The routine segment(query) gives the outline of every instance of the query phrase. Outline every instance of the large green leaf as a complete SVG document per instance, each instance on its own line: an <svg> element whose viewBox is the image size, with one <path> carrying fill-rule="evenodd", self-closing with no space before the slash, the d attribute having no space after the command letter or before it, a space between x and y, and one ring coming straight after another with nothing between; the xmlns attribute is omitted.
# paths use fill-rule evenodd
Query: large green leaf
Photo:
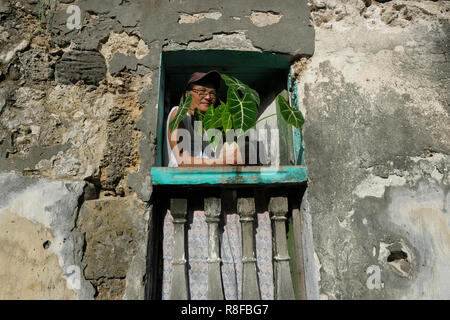
<svg viewBox="0 0 450 320"><path fill-rule="evenodd" d="M222 115L227 106L222 102L216 109L212 104L208 109L204 117L204 123L206 136L208 137L212 148L216 150L218 144L220 139L222 139L222 133L221 129L222 123ZM219 131L214 132L214 129L216 129Z"/></svg>
<svg viewBox="0 0 450 320"><path fill-rule="evenodd" d="M213 150L216 150L218 145L220 141L223 137L221 130L214 132L214 129L209 129L211 130L207 130L205 133L208 138L210 142L210 144Z"/></svg>
<svg viewBox="0 0 450 320"><path fill-rule="evenodd" d="M232 115L234 127L235 130L242 129L244 132L251 128L256 124L256 120L258 115L258 111L256 103L251 97L248 91L243 92L242 95L234 87L229 87L227 96L227 100L228 110Z"/></svg>
<svg viewBox="0 0 450 320"><path fill-rule="evenodd" d="M204 114L200 112L198 108L195 108L194 113L194 119L195 121L199 121L203 122L204 116Z"/></svg>
<svg viewBox="0 0 450 320"><path fill-rule="evenodd" d="M204 123L203 118L204 120L204 115L200 112L198 108L195 108L194 111L194 115L192 118L192 124L194 128L194 131L196 128L196 134L201 137L203 134L204 127ZM201 122L197 124L196 123L196 122Z"/></svg>
<svg viewBox="0 0 450 320"><path fill-rule="evenodd" d="M221 74L222 79L224 80L226 85L230 88L233 88L239 91L240 91L243 95L246 91L259 107L260 104L260 99L259 95L256 90L255 90L251 88L247 85L238 80L237 78L223 74Z"/></svg>
<svg viewBox="0 0 450 320"><path fill-rule="evenodd" d="M186 100L184 100L184 96L181 97L176 116L170 121L169 126L169 132L171 133L177 128L179 124L186 116L190 108L190 107L192 100L192 95L189 95Z"/></svg>
<svg viewBox="0 0 450 320"><path fill-rule="evenodd" d="M277 97L277 103L278 107L277 109L280 113L282 117L285 121L293 126L299 130L301 130L304 123L304 118L301 112L301 111L298 110L290 106L288 102L281 93Z"/></svg>
<svg viewBox="0 0 450 320"><path fill-rule="evenodd" d="M203 118L205 130L220 128L222 125L222 119L221 115L224 109L225 108L221 105L215 109L213 105L211 105L206 112L204 118Z"/></svg>
<svg viewBox="0 0 450 320"><path fill-rule="evenodd" d="M222 114L222 123L223 131L225 132L233 127L233 125L231 113L226 110Z"/></svg>

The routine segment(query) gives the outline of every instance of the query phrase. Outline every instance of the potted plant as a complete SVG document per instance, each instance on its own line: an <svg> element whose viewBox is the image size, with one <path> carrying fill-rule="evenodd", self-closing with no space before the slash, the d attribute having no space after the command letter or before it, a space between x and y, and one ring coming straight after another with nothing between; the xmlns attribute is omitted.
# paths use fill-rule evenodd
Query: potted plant
<svg viewBox="0 0 450 320"><path fill-rule="evenodd" d="M207 134L213 149L217 147L226 135L229 130L234 130L237 136L244 135L250 128L256 128L257 123L277 114L273 114L258 120L260 101L259 93L234 77L223 74L220 74L226 85L228 87L226 103L220 101L218 106L211 105L204 115L195 108L194 117L194 121L201 121L199 128ZM277 106L277 113L289 124L301 131L304 122L304 118L301 112L291 106L284 96L280 93L276 98ZM177 114L169 124L169 132L172 132L187 115L193 98L189 95L186 99L182 96L179 104L179 108ZM223 145L223 152L233 151L237 146L236 142L226 141ZM215 128L215 134L210 133Z"/></svg>

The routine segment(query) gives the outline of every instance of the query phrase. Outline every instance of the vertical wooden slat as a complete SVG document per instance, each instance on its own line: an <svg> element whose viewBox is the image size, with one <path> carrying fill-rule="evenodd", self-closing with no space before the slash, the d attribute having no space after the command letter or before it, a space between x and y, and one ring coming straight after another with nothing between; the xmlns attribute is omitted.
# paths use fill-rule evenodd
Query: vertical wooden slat
<svg viewBox="0 0 450 320"><path fill-rule="evenodd" d="M187 199L170 199L170 210L173 217L174 229L174 253L172 265L173 265L173 272L172 285L170 299L173 300L187 300L189 296L188 288L186 264L185 253L185 227L187 211Z"/></svg>
<svg viewBox="0 0 450 320"><path fill-rule="evenodd" d="M257 300L261 299L259 287L255 254L254 231L253 223L255 214L255 202L254 198L238 198L237 210L240 217L242 236L242 258L243 268L242 291L242 300Z"/></svg>
<svg viewBox="0 0 450 320"><path fill-rule="evenodd" d="M208 225L208 285L207 300L224 300L220 265L221 262L219 250L219 231L218 224L220 220L221 208L221 198L205 198L204 202L206 221Z"/></svg>
<svg viewBox="0 0 450 320"><path fill-rule="evenodd" d="M291 300L295 299L292 280L289 263L290 258L288 253L285 224L286 216L288 210L288 201L286 197L274 197L270 199L269 207L269 211L272 217L273 222L274 242L275 256L274 254L275 282L275 299L280 300Z"/></svg>

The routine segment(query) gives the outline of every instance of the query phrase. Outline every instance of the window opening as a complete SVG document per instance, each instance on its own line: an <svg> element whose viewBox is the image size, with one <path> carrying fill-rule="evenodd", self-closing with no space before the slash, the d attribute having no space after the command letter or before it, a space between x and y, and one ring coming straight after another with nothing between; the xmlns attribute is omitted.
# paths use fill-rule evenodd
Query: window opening
<svg viewBox="0 0 450 320"><path fill-rule="evenodd" d="M214 197L221 198L224 205L232 202L236 204L240 196L252 198L257 206L269 201L269 197L263 202L260 197L266 187L268 195L284 197L284 201L295 199L299 193L299 188L305 189L306 170L295 165L302 163L303 148L296 147L300 135L295 136L293 127L287 124L277 115L259 125L280 129L280 164L282 169L268 173L258 166L241 170L240 167L202 168L163 168L168 159L164 159L166 122L167 117L172 107L177 105L185 91L185 84L193 72L207 72L213 70L237 78L257 91L260 96L259 119L276 112L276 96L284 90L288 99L287 90L295 92L295 83L291 83L289 72L291 61L289 56L265 52L214 50L185 51L166 51L161 55L160 76L160 87L158 101L158 138L156 167L152 168L152 183L155 187L155 197L159 199L156 211L158 230L155 243L159 243L157 250L153 253L155 264L151 270L151 278L160 282L151 285L154 297L169 299L168 283L162 281L169 260L178 258L169 254L165 261L161 254L169 250L162 245L165 239L175 233L169 230L176 227L168 221L163 221L172 200L177 201L184 199L189 203L196 199L205 200L215 190ZM204 223L193 223L194 219L193 212L186 211L185 216L176 218L179 223L186 223L185 234L185 238L174 241L185 248L187 260L195 261L193 252L206 252L205 232L206 228ZM300 285L295 284L301 279L295 273L297 269L293 240L292 204L284 211L285 217L273 220L285 221L284 235L290 230L288 249L291 257L290 267L294 284L295 297L299 297ZM199 226L204 226L200 233L204 242L202 247L189 244L189 231ZM191 283L191 274L181 283L190 285L188 298L199 298L195 287L198 283ZM263 211L269 230L273 231L269 214L265 209L254 208L252 214L256 217ZM225 102L227 87L223 81L217 95ZM224 201L225 189L237 193L236 199ZM222 219L234 218L238 219L238 212L229 212L226 218L224 212L220 213ZM286 253L276 262L280 266L286 264ZM205 213L197 212L195 218L204 217ZM234 220L236 226L242 223L244 221ZM226 260L230 257L224 253L222 258ZM225 297L234 297L225 291ZM264 284L263 279L259 279L257 283ZM204 187L210 183L214 188ZM218 251L227 250L226 245ZM237 243L233 248L240 248ZM177 260L175 266L182 262ZM184 275L184 271L176 276ZM166 281L172 277L166 276ZM180 188L176 186L189 186ZM241 184L247 185L234 187Z"/></svg>
<svg viewBox="0 0 450 320"><path fill-rule="evenodd" d="M176 51L164 52L161 58L159 110L160 114L158 126L161 139L158 143L157 158L157 166L166 166L168 161L164 151L166 142L163 138L166 131L166 119L172 107L177 105L185 91L185 85L191 74L195 72L206 72L214 70L227 75L235 77L258 92L261 100L258 119L265 117L269 112L276 113L275 98L279 93L287 88L287 81L289 73L290 61L289 56L265 52L214 50L187 51ZM257 129L274 121L273 127L278 127L282 131L280 148L283 152L280 158L280 165L291 165L295 164L294 148L291 134L287 134L290 129L283 121L275 116L269 120L261 122ZM218 100L226 101L227 88L222 79L221 87L218 92Z"/></svg>

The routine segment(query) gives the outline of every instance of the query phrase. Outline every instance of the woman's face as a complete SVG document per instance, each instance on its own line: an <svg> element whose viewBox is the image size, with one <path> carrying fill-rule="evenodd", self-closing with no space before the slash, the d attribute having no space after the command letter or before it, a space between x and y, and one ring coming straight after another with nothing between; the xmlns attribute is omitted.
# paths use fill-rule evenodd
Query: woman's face
<svg viewBox="0 0 450 320"><path fill-rule="evenodd" d="M190 91L186 92L186 97L192 92L192 100L191 104L190 113L193 114L195 108L199 109L200 112L205 113L208 109L210 105L216 103L217 95L216 89L213 84L208 83L199 85L195 83Z"/></svg>

